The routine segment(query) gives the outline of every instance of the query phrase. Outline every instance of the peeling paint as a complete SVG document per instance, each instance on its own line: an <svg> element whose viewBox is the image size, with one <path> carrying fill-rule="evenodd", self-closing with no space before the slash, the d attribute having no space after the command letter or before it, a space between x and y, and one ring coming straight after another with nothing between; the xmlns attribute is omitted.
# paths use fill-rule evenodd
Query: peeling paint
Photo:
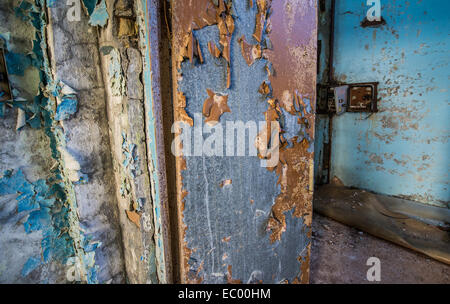
<svg viewBox="0 0 450 304"><path fill-rule="evenodd" d="M107 23L109 17L105 0L100 0L100 3L96 0L83 0L83 2L87 10L90 17L89 22L90 25L104 27Z"/></svg>
<svg viewBox="0 0 450 304"><path fill-rule="evenodd" d="M204 122L211 125L214 125L218 123L222 114L227 112L231 112L230 108L229 108L227 103L228 99L228 95L222 96L218 95L209 89L207 89L208 98L204 102L202 111L204 116L208 118Z"/></svg>
<svg viewBox="0 0 450 304"><path fill-rule="evenodd" d="M315 4L301 1L279 1L270 9L272 2L258 1L258 8L243 2L234 2L229 7L233 21L232 34L228 43L230 50L222 54L226 65L221 64L213 44L224 37L225 26L216 22L214 12L217 8L212 2L204 0L192 6L187 2L173 2L173 15L174 89L177 95L174 99L174 121L189 121L195 130L197 123L185 118L191 113L208 110L215 92L228 97L227 104L233 111L221 118L219 123L234 119L247 119L247 111L251 106L253 119L266 119L266 129L258 135L260 139L271 136L272 121L282 131L280 163L268 170L249 160L242 160L238 166L243 168L241 173L233 168L234 161L222 162L215 158L177 156L177 196L179 211L179 232L181 252L181 281L223 282L218 273L228 273L221 261L224 255L223 246L227 246L227 264L233 267L241 279L251 277L248 267L244 269L242 264L246 261L259 268L259 261L270 274L263 272L264 282L280 281L288 276L291 283L296 276L305 282L309 280L305 268L309 263L306 258L300 261L295 256L281 260L290 269L276 270L276 263L280 262L288 240L295 235L301 238L289 252L303 252L309 243L312 210L313 138L315 88L316 54ZM191 64L185 61L188 57L183 49L193 29L198 48L208 48L209 52L203 53L203 64ZM274 255L265 255L254 249L249 254L253 261L237 260L248 249L239 242L245 237L251 243L256 240L258 250L278 252ZM225 177L233 180L233 193L218 191ZM245 229L239 232L228 226L217 227L217 222L234 223L240 221ZM264 141L255 139L261 156L266 155ZM224 210L222 204L231 200L234 207ZM194 235L206 235L206 241L199 243ZM205 89L209 89L206 103L203 98ZM234 281L230 271L227 279ZM288 98L283 98L283 92L288 92ZM246 203L245 207L240 206L243 198ZM221 238L220 246L216 240L217 236ZM248 43L244 37L251 37ZM254 217L254 223L247 222ZM253 236L253 229L259 232Z"/></svg>
<svg viewBox="0 0 450 304"><path fill-rule="evenodd" d="M74 95L67 95L68 91L54 79L52 71L47 55L47 12L44 0L37 0L32 2L22 1L19 7L15 8L16 16L29 23L34 27L35 32L30 51L24 54L13 53L8 36L2 33L1 37L7 45L7 54L6 59L9 71L12 75L21 76L27 76L28 71L37 70L32 82L39 85L36 92L26 92L16 78L11 81L14 99L7 104L19 108L22 116L19 120L19 128L24 127L23 116L32 128L43 128L50 141L50 147L55 163L49 179L32 183L28 182L21 171L8 171L3 174L0 193L21 193L18 197L18 213L27 212L27 219L24 223L25 232L42 231L41 257L31 257L24 266L22 274L26 276L39 266L39 258L42 264L57 261L66 265L71 258L81 260L78 264L81 282L97 283L94 255L99 243L94 243L81 231L77 212L72 173L77 165L73 166L66 156L64 132L56 119L65 119L76 111L76 100ZM59 112L57 108L58 99L59 101ZM28 98L21 98L22 94Z"/></svg>

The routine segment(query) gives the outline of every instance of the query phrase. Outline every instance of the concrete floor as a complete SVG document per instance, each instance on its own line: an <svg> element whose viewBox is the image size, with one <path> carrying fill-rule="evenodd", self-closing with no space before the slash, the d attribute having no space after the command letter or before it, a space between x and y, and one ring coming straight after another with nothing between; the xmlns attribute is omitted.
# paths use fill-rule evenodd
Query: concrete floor
<svg viewBox="0 0 450 304"><path fill-rule="evenodd" d="M313 218L313 225L310 278L311 284L318 284L329 283L333 284L340 283L367 284L366 274L370 266L365 266L369 257L377 257L381 263L381 283L433 283L450 284L450 266L405 248L367 234L323 216L315 214Z"/></svg>

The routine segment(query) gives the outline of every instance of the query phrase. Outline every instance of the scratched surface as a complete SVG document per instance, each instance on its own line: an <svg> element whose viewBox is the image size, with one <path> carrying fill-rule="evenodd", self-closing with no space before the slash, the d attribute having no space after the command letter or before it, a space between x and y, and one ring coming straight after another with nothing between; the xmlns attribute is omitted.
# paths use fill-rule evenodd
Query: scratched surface
<svg viewBox="0 0 450 304"><path fill-rule="evenodd" d="M306 130L303 125L297 123L298 114L289 107L289 98L285 98L279 113L286 139L296 141L281 149L289 168L280 173L279 166L273 171L261 167L261 160L257 156L224 157L193 156L177 157L178 205L180 212L181 281L210 283L263 282L268 283L308 281L309 264L310 222L312 189L308 189L311 169L313 130ZM307 82L303 78L315 73L315 52L308 52L315 49L315 5L309 1L280 1L273 7L274 27L270 36L273 47L266 59L258 58L249 66L241 51L240 38L244 36L246 43L255 45L257 41L253 35L255 28L255 19L258 9L256 0L251 8L248 1L233 1L231 11L234 21L234 31L231 38L230 61L231 78L229 89L227 83L227 59L214 57L208 50L208 43L212 42L221 49L219 28L215 25L205 26L192 32L200 47L203 64L196 58L191 62L186 58L179 63L177 56L180 52L180 46L174 50L175 63L180 65L180 70L173 71L179 81L174 85L186 98L185 110L188 116L195 119L194 130L200 122L205 125L205 117L198 119L194 114L202 112L204 101L209 98L208 89L219 95L228 95L227 104L230 111L225 111L220 117L220 125L225 129L226 121L266 121L264 112L268 111L268 98L258 92L261 84L269 79L274 87L274 99L280 100L285 89L309 96L305 118L314 126L313 112L315 76L309 78ZM173 29L175 42L187 33L181 26L189 13L196 13L186 1L184 5L173 3ZM286 44L281 44L286 37L278 36L285 25L296 38ZM270 59L277 67L278 78L269 76L265 68ZM280 61L281 48L288 48L291 52ZM290 171L297 163L301 178ZM290 72L301 64L305 70L298 70L297 76ZM248 133L246 133L246 155L248 155ZM313 26L302 26L302 22L311 22ZM175 119L186 116L175 113ZM288 14L291 18L282 19L283 14ZM300 53L308 59L298 59ZM281 84L283 77L290 78ZM175 99L175 109L180 105ZM270 227L271 220L277 222ZM254 137L249 140L253 146Z"/></svg>
<svg viewBox="0 0 450 304"><path fill-rule="evenodd" d="M448 188L449 156L450 147L449 140L448 46L449 42L447 12L450 8L450 2L434 0L426 1L382 1L382 17L386 20L386 24L375 28L359 26L369 7L362 1L345 0L336 2L334 67L336 79L345 83L379 81L379 112L369 117L365 114L347 113L333 119L331 178L336 175L345 185L366 189L383 194L400 196L417 201L445 207L449 206L450 192Z"/></svg>

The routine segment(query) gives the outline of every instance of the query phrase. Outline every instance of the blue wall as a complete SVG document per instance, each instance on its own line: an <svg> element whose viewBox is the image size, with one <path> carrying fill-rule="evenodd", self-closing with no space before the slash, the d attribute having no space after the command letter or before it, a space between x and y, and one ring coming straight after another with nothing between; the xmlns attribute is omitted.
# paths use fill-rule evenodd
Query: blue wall
<svg viewBox="0 0 450 304"><path fill-rule="evenodd" d="M382 8L381 14L387 23L377 28L364 28L359 25L364 18L369 7L365 5L366 1L342 0L336 2L334 59L335 79L341 82L351 83L379 81L379 112L370 116L366 113L349 113L333 118L331 171L330 178L337 176L345 185L365 189L383 194L405 197L420 202L449 207L448 173L449 169L449 124L448 63L449 21L450 2L437 0L419 1L409 1L381 0Z"/></svg>

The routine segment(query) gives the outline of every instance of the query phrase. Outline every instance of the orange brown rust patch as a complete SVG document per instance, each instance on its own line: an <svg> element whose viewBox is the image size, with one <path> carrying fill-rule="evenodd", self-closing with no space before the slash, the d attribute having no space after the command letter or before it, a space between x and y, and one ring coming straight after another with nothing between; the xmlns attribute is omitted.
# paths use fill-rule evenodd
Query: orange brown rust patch
<svg viewBox="0 0 450 304"><path fill-rule="evenodd" d="M240 42L241 51L242 55L246 62L248 66L251 66L256 60L261 58L262 54L261 47L259 44L255 45L250 44L245 40L245 36L243 36L238 39L239 44Z"/></svg>
<svg viewBox="0 0 450 304"><path fill-rule="evenodd" d="M176 68L181 69L181 62L188 57L191 63L196 51L200 57L201 53L198 43L193 35L193 30L199 30L207 26L213 25L217 25L219 29L220 39L220 43L223 47L222 53L230 68L230 47L232 35L234 31L234 21L231 15L231 9L232 1L229 1L227 5L223 0L219 0L219 5L215 6L211 0L197 0L194 6L190 1L179 1L173 4L175 10L181 14L173 14L174 20L178 30L174 31L173 42L174 46L186 46L179 49L175 47L175 56L177 63Z"/></svg>
<svg viewBox="0 0 450 304"><path fill-rule="evenodd" d="M177 121L182 121L186 123L192 127L193 125L193 120L187 113L185 109L186 105L186 99L185 95L181 92L178 92L177 97L177 101L178 106L175 109L175 115L177 118L176 122Z"/></svg>
<svg viewBox="0 0 450 304"><path fill-rule="evenodd" d="M302 140L299 144L296 136L291 140L293 147L289 148L284 144L280 149L280 160L277 166L271 169L275 171L278 176L278 183L281 187L281 193L276 199L275 203L272 208L272 214L268 222L267 227L272 233L270 237L271 241L274 242L281 239L281 235L286 229L286 222L285 213L290 210L294 209L293 216L299 218L303 218L305 226L310 227L312 218L312 192L308 190L309 186L309 180L310 164L307 150L309 146L306 139Z"/></svg>
<svg viewBox="0 0 450 304"><path fill-rule="evenodd" d="M258 42L261 42L262 38L263 31L266 21L267 11L271 1L263 0L257 0L257 5L258 11L256 17L256 21L255 30L253 36Z"/></svg>
<svg viewBox="0 0 450 304"><path fill-rule="evenodd" d="M293 217L302 218L305 225L310 229L312 217L312 165L313 153L308 151L311 144L306 138L314 139L314 129L309 127L314 123L313 111L307 112L308 106L301 92L310 100L314 100L315 74L313 55L316 47L314 39L315 31L303 31L301 24L307 22L316 22L307 18L297 18L303 14L287 0L273 2L273 12L266 27L269 37L273 44L273 50L264 50L264 55L278 73L274 75L268 65L266 68L273 92L274 99L269 100L269 108L265 115L267 126L257 137L258 150L267 148L263 143L268 143L272 134L269 130L270 122L279 120L280 111L277 104L289 113L298 117L298 124L304 125L308 135L299 142L297 135L290 139L290 146L280 134L281 145L279 152L279 161L276 166L268 169L276 172L282 193L277 197L267 224L267 229L271 231L270 239L272 243L281 239L281 235L286 231L286 212L293 210ZM310 245L308 245L306 257L299 259L301 277L295 279L292 283L309 283L309 259ZM258 13L256 22L255 39L261 41L265 15L262 11L271 9L258 2ZM263 83L258 91L264 95L269 90ZM302 16L315 16L315 14L306 13ZM267 137L267 141L258 140L263 136ZM306 9L314 9L314 7L306 7Z"/></svg>
<svg viewBox="0 0 450 304"><path fill-rule="evenodd" d="M203 109L202 111L204 116L207 117L204 122L212 126L218 123L221 115L226 112L231 112L230 108L229 108L227 103L228 99L228 95L222 96L218 95L213 92L209 89L207 89L208 97L204 102Z"/></svg>
<svg viewBox="0 0 450 304"><path fill-rule="evenodd" d="M225 180L220 183L220 187L222 188L224 187L232 184L232 180L230 179L226 179L228 180Z"/></svg>
<svg viewBox="0 0 450 304"><path fill-rule="evenodd" d="M269 95L271 91L270 86L268 82L264 81L261 85L258 91L260 94L265 95Z"/></svg>
<svg viewBox="0 0 450 304"><path fill-rule="evenodd" d="M273 89L273 96L280 101L283 99L283 95L286 90L293 97L296 91L301 92L303 95L310 94L310 99L314 100L315 85L316 79L316 43L317 37L315 4L311 5L309 1L302 1L281 0L277 1L271 1L267 10L271 11L267 28L271 28L268 36L272 44L272 50L268 49L264 50L264 54L271 63L276 73L268 76ZM292 109L285 109L293 114ZM280 103L284 108L283 103Z"/></svg>
<svg viewBox="0 0 450 304"><path fill-rule="evenodd" d="M126 212L128 219L132 222L139 228L141 227L140 221L140 217L141 217L137 212L133 211L126 210Z"/></svg>
<svg viewBox="0 0 450 304"><path fill-rule="evenodd" d="M307 284L309 283L310 271L310 259L311 243L309 243L306 248L307 252L307 253L304 257L300 256L296 259L300 262L301 266L300 268L301 272L300 279L296 277L293 283L296 284Z"/></svg>
<svg viewBox="0 0 450 304"><path fill-rule="evenodd" d="M228 271L227 274L227 283L230 284L242 284L242 280L236 279L232 279L232 266L230 265L228 265L227 270Z"/></svg>
<svg viewBox="0 0 450 304"><path fill-rule="evenodd" d="M231 236L227 236L229 237L224 237L222 240L222 242L228 243L231 239Z"/></svg>
<svg viewBox="0 0 450 304"><path fill-rule="evenodd" d="M269 145L271 141L273 132L272 127L276 126L278 133L280 130L280 126L278 121L281 111L275 99L269 99L268 102L268 110L264 114L265 116L266 124L255 139L255 146L258 152L258 156L263 159L266 158L270 158L271 156L269 149ZM278 146L274 146L272 148L278 148Z"/></svg>
<svg viewBox="0 0 450 304"><path fill-rule="evenodd" d="M214 42L210 41L209 43L208 41L208 49L212 56L216 57L214 58L219 58L221 56L221 52L220 50Z"/></svg>

